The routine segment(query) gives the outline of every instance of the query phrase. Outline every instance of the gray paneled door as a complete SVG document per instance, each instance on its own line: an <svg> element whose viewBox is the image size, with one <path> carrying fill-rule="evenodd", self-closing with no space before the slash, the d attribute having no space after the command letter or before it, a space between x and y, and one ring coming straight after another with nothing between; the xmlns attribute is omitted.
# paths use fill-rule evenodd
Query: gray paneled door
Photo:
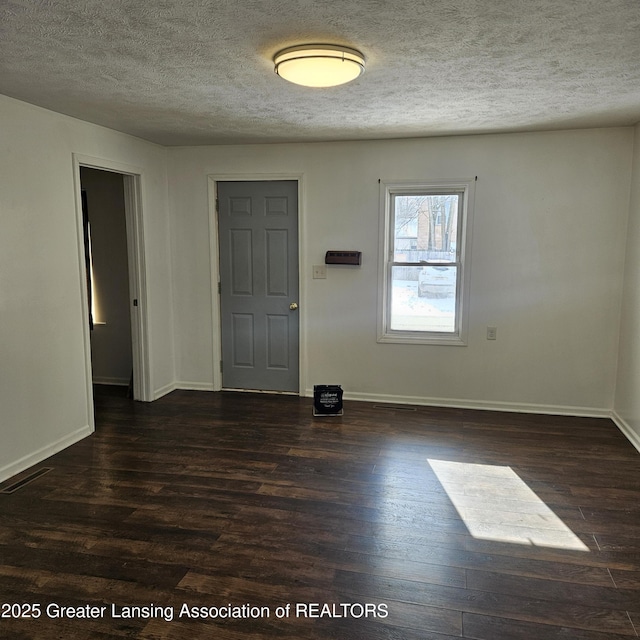
<svg viewBox="0 0 640 640"><path fill-rule="evenodd" d="M298 241L298 181L235 181L217 183L220 259L220 290L222 349L222 388L299 392Z"/></svg>

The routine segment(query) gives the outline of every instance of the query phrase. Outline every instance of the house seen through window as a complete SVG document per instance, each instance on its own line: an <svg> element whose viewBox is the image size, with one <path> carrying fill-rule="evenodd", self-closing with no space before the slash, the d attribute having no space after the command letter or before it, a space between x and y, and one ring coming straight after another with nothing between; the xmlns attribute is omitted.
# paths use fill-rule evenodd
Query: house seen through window
<svg viewBox="0 0 640 640"><path fill-rule="evenodd" d="M471 182L453 185L413 186L385 185L384 203L385 229L383 300L379 340L383 342L438 342L463 343L464 319L464 298L468 276L464 261L465 255L466 226L469 215L469 193Z"/></svg>

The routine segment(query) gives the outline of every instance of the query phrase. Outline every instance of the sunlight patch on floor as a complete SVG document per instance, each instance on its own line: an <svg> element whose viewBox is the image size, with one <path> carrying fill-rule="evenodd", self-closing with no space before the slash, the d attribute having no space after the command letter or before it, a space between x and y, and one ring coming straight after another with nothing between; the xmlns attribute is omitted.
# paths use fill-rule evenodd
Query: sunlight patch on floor
<svg viewBox="0 0 640 640"><path fill-rule="evenodd" d="M528 486L510 467L456 462L441 460L429 459L428 462L473 538L518 544L540 546L572 550L589 551L587 547L563 522Z"/></svg>

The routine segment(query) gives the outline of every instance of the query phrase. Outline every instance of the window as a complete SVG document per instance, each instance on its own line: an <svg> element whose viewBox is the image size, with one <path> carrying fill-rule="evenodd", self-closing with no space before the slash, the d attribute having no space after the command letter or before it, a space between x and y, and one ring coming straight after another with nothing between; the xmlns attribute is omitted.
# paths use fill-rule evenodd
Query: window
<svg viewBox="0 0 640 640"><path fill-rule="evenodd" d="M469 272L468 265L471 209L474 181L430 184L381 184L381 225L383 241L380 278L379 342L387 342L464 345L466 338L466 317Z"/></svg>

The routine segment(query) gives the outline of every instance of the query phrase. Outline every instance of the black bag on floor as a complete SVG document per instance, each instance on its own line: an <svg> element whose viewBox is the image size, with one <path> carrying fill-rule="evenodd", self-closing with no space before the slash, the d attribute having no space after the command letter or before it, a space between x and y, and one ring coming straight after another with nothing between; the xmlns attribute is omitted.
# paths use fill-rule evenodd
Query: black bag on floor
<svg viewBox="0 0 640 640"><path fill-rule="evenodd" d="M320 416L343 415L343 400L342 402L343 391L340 385L314 385L314 415Z"/></svg>

